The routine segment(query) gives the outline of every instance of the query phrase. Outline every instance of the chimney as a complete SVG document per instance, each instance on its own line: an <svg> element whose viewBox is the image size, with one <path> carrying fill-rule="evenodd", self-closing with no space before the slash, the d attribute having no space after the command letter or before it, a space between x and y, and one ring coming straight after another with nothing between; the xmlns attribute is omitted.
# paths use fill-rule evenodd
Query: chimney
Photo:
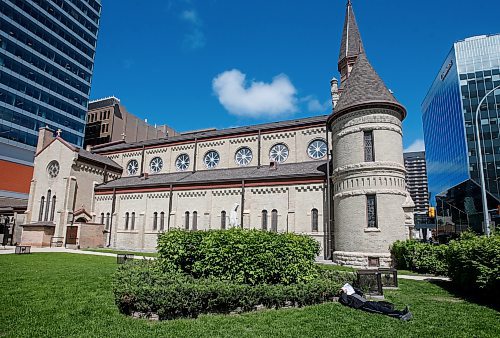
<svg viewBox="0 0 500 338"><path fill-rule="evenodd" d="M339 92L338 85L338 81L335 77L333 78L332 78L330 82L331 86L331 92L332 106L334 109L339 99Z"/></svg>
<svg viewBox="0 0 500 338"><path fill-rule="evenodd" d="M46 127L42 127L39 129L38 140L36 150L37 154L40 151L51 142L54 138L54 131L47 126Z"/></svg>

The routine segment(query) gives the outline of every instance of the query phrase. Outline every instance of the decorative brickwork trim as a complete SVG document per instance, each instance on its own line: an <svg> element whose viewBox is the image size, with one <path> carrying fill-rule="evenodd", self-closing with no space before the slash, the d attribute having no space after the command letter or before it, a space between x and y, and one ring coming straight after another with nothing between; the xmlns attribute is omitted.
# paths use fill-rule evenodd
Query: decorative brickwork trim
<svg viewBox="0 0 500 338"><path fill-rule="evenodd" d="M407 192L405 191L393 189L363 189L359 190L355 190L339 193L334 195L333 199L340 199L350 197L365 195L371 195L375 194L379 195L381 194L398 195L406 197L407 196Z"/></svg>
<svg viewBox="0 0 500 338"><path fill-rule="evenodd" d="M231 145L232 144L238 144L249 143L258 141L258 137L256 136L252 136L254 137L245 137L232 139L229 141Z"/></svg>
<svg viewBox="0 0 500 338"><path fill-rule="evenodd" d="M178 193L178 197L183 198L199 197L203 197L206 195L206 191L184 191Z"/></svg>
<svg viewBox="0 0 500 338"><path fill-rule="evenodd" d="M326 132L326 128L316 128L312 129L308 129L301 131L301 134L304 135L317 135L319 134L324 135Z"/></svg>
<svg viewBox="0 0 500 338"><path fill-rule="evenodd" d="M199 143L199 147L201 148L214 147L221 146L225 144L225 140L218 140L220 141L215 141L209 142Z"/></svg>
<svg viewBox="0 0 500 338"><path fill-rule="evenodd" d="M194 149L194 142L188 144L180 145L172 147L172 151L185 151L190 149Z"/></svg>
<svg viewBox="0 0 500 338"><path fill-rule="evenodd" d="M166 153L168 150L168 148L157 148L153 149L147 150L146 151L145 153L149 155L151 154L155 154Z"/></svg>
<svg viewBox="0 0 500 338"><path fill-rule="evenodd" d="M287 188L289 187L268 187L266 188L260 188L254 189L256 188L250 189L250 190L252 194L270 194L283 193L287 193L289 189Z"/></svg>
<svg viewBox="0 0 500 338"><path fill-rule="evenodd" d="M120 200L141 200L143 198L143 194L125 194L120 196Z"/></svg>
<svg viewBox="0 0 500 338"><path fill-rule="evenodd" d="M291 138L295 137L296 133L294 130L293 132L277 133L270 134L264 135L262 136L263 140L277 140Z"/></svg>
<svg viewBox="0 0 500 338"><path fill-rule="evenodd" d="M241 189L225 189L223 190L216 190L212 191L213 196L228 196L241 195Z"/></svg>

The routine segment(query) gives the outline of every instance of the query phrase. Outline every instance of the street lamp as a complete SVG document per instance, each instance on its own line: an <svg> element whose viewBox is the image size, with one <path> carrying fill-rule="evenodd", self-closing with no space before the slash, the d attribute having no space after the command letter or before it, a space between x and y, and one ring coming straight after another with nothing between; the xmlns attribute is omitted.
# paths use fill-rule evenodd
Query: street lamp
<svg viewBox="0 0 500 338"><path fill-rule="evenodd" d="M479 125L478 118L481 105L487 97L496 90L500 89L500 85L499 85L486 93L484 97L480 100L478 106L476 110L475 118L476 136L478 149L477 150L478 155L479 159L479 169L481 184L481 191L483 208L484 224L484 229L486 236L490 236L490 231L489 216L487 202L486 189L483 168L482 152L481 141L479 131Z"/></svg>

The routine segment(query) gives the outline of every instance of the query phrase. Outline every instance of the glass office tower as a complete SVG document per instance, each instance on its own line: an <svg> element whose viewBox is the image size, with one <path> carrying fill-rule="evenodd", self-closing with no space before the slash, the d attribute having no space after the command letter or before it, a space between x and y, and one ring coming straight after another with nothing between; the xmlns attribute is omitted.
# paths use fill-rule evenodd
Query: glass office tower
<svg viewBox="0 0 500 338"><path fill-rule="evenodd" d="M32 165L39 127L48 126L55 131L61 129L64 139L78 146L83 146L85 123L101 9L100 0L0 0L0 158L1 176L7 178L11 183L7 184L0 182L0 196L20 197L28 192L31 177L29 169Z"/></svg>
<svg viewBox="0 0 500 338"><path fill-rule="evenodd" d="M475 114L480 101L485 98L479 109L480 119L479 129L482 148L489 208L494 209L500 202L500 143L500 88L486 96L489 91L500 84L500 34L471 37L455 43L440 70L422 104L422 115L426 150L429 190L432 196L438 197L437 206L441 207L440 203L457 209L474 222L480 222L482 209L479 186L480 182L478 169L477 144L475 133Z"/></svg>

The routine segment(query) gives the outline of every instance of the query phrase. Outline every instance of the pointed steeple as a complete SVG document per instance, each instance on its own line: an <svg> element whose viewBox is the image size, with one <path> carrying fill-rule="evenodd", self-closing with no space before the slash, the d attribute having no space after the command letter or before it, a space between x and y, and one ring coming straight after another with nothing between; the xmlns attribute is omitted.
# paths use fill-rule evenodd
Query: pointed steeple
<svg viewBox="0 0 500 338"><path fill-rule="evenodd" d="M346 82L339 100L335 108L333 116L337 116L350 110L367 108L373 106L389 106L402 114L403 120L406 114L406 110L397 100L387 87L369 62L365 54L362 53L357 56L356 62L353 67L351 74Z"/></svg>
<svg viewBox="0 0 500 338"><path fill-rule="evenodd" d="M358 27L352 6L351 0L348 0L346 7L346 12L340 49L338 63L338 70L341 74L341 87L343 87L344 82L348 77L352 66L355 62L358 55L364 51L363 45Z"/></svg>

